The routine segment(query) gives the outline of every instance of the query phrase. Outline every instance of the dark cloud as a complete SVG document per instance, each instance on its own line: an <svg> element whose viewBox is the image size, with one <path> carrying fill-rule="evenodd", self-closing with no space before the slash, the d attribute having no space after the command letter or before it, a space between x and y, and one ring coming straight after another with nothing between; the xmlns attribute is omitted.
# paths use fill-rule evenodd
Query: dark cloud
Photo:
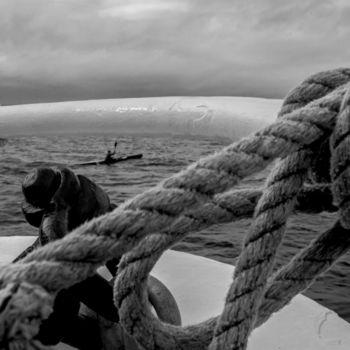
<svg viewBox="0 0 350 350"><path fill-rule="evenodd" d="M293 2L283 2L279 0L242 1L232 0L133 0L127 1L113 0L76 0L72 1L22 0L1 0L0 5L0 103L14 103L95 98L176 95L241 95L281 97L300 80L317 71L347 65L350 57L350 48L347 44L350 32L350 3L346 0L297 0Z"/></svg>

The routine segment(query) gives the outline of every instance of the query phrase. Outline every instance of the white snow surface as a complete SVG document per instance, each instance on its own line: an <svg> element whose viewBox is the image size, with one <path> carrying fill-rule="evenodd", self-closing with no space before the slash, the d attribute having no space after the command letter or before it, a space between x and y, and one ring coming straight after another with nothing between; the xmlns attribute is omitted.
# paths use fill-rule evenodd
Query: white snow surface
<svg viewBox="0 0 350 350"><path fill-rule="evenodd" d="M269 124L275 119L282 102L281 100L246 97L154 97L150 98L135 98L62 102L6 106L0 106L0 136L55 134L103 133L128 134L163 134L216 136L234 138L241 138Z"/></svg>

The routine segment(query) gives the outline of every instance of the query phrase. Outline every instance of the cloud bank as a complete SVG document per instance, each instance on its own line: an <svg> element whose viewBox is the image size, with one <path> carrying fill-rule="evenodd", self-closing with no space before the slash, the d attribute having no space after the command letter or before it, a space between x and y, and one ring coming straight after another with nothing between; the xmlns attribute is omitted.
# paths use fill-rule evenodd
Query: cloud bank
<svg viewBox="0 0 350 350"><path fill-rule="evenodd" d="M150 0L146 2L141 0L63 0L59 1L35 0L1 0L0 5L0 104L102 98L180 95L229 95L271 97L280 97L306 76L321 70L349 65L350 57L349 37L350 31L350 3L346 0L298 0L291 2L276 0L216 0Z"/></svg>

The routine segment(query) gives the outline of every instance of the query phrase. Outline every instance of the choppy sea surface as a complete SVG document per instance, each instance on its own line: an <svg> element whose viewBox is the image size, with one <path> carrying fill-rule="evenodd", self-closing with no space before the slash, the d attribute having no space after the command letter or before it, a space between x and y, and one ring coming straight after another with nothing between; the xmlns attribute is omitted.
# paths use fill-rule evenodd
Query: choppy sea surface
<svg viewBox="0 0 350 350"><path fill-rule="evenodd" d="M113 203L119 204L151 187L160 181L181 170L202 156L213 153L231 142L226 139L216 138L170 137L151 137L107 135L103 136L72 136L22 137L12 138L0 144L0 236L21 235L37 235L36 229L27 224L21 213L20 207L22 200L21 183L27 173L37 166L66 165L103 159L107 149L112 147L116 136L118 140L117 154L122 155L144 153L143 159L120 163L110 166L72 167L75 172L86 176L101 186L109 195ZM218 225L191 235L176 245L174 249L196 254L233 265L240 251L243 238L249 227L250 220L242 220L231 224ZM313 284L304 294L338 313L342 317L350 322L350 253L346 255ZM281 251L278 255L276 268L290 260L297 251L306 245L320 233L331 227L335 219L335 214L324 213L315 215L299 214L291 217ZM245 185L254 186L262 186L267 175L266 171L249 178Z"/></svg>

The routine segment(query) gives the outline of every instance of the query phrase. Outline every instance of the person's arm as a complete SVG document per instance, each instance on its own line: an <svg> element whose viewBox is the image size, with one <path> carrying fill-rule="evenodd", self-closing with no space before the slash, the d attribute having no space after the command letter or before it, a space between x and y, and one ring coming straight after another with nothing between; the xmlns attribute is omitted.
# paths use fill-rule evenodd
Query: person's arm
<svg viewBox="0 0 350 350"><path fill-rule="evenodd" d="M112 154L110 155L115 155L116 153L117 141L115 141L114 146L114 150Z"/></svg>
<svg viewBox="0 0 350 350"><path fill-rule="evenodd" d="M27 256L30 253L40 246L40 241L39 236L34 242L34 243L27 248L11 262L15 263L21 260Z"/></svg>

